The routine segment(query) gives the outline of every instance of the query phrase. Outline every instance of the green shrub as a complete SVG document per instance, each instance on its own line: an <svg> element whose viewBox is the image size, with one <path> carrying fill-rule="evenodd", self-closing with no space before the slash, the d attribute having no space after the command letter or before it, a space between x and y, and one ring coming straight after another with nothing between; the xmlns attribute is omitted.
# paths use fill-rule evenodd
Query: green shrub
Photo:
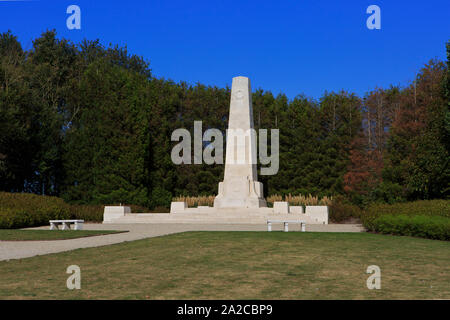
<svg viewBox="0 0 450 320"><path fill-rule="evenodd" d="M151 210L143 211L141 212L152 213L170 213L170 209L166 207L155 207L155 208ZM131 211L134 212L138 212L136 211Z"/></svg>
<svg viewBox="0 0 450 320"><path fill-rule="evenodd" d="M410 215L396 215L386 214L388 215L383 215L373 220L370 231L388 234L419 237L425 238L450 241L450 218L440 216Z"/></svg>
<svg viewBox="0 0 450 320"><path fill-rule="evenodd" d="M128 205L128 204L125 206L129 206L131 210L132 213L149 213L152 211L146 207L138 205L132 205L134 204Z"/></svg>
<svg viewBox="0 0 450 320"><path fill-rule="evenodd" d="M39 226L39 225L48 224L48 221L52 219L66 219L70 218L70 206L61 199L56 197L46 196L41 196L32 194L14 193L10 193L0 192L0 228L15 228Z"/></svg>
<svg viewBox="0 0 450 320"><path fill-rule="evenodd" d="M393 183L384 181L378 185L371 193L370 198L373 199L380 200L387 203L391 204L403 201L405 200L404 196L403 187L397 183Z"/></svg>
<svg viewBox="0 0 450 320"><path fill-rule="evenodd" d="M156 187L152 192L151 196L150 205L151 208L161 207L170 208L170 206L172 199L172 194L168 191L162 188L158 187Z"/></svg>
<svg viewBox="0 0 450 320"><path fill-rule="evenodd" d="M448 240L449 225L450 217L450 200L421 200L412 202L398 203L392 205L386 204L373 204L361 213L361 219L364 226L367 230L376 232L403 235L408 235L433 239Z"/></svg>
<svg viewBox="0 0 450 320"><path fill-rule="evenodd" d="M336 197L332 202L330 206L330 213L329 217L330 221L335 222L340 222L347 221L353 218L355 219L359 219L361 214L361 209L357 206L350 203L349 201L342 197Z"/></svg>
<svg viewBox="0 0 450 320"><path fill-rule="evenodd" d="M372 204L367 209L362 212L361 217L363 224L367 229L372 230L373 228L373 221L377 218L384 215L417 215L450 217L450 200L421 200L419 201L410 202L391 204L393 205L385 204Z"/></svg>
<svg viewBox="0 0 450 320"><path fill-rule="evenodd" d="M103 220L104 205L71 205L70 208L71 214L71 218L74 219L79 219L91 222L102 222Z"/></svg>
<svg viewBox="0 0 450 320"><path fill-rule="evenodd" d="M0 228L6 229L32 227L46 225L53 219L81 219L87 222L103 222L104 205L72 205L68 204L61 199L56 197L22 193L12 193L0 192ZM137 213L150 212L150 210L144 207L135 205L130 205L131 211Z"/></svg>

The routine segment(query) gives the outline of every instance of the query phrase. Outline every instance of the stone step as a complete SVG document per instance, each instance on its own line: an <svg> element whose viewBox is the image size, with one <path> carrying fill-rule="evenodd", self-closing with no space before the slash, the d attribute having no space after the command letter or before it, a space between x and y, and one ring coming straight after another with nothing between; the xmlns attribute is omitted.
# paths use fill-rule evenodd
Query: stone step
<svg viewBox="0 0 450 320"><path fill-rule="evenodd" d="M268 214L262 213L219 213L213 212L215 213L128 213L123 216L145 218L158 216L159 217L169 217L167 216L174 217L270 217L310 217L304 214L293 213L287 214L278 214L272 213Z"/></svg>
<svg viewBox="0 0 450 320"><path fill-rule="evenodd" d="M269 220L302 220L309 224L322 224L314 219L302 214L277 214L268 215L260 214L251 216L239 214L228 215L210 214L206 215L194 214L185 214L128 214L114 220L110 223L186 223L213 224L265 224Z"/></svg>
<svg viewBox="0 0 450 320"><path fill-rule="evenodd" d="M256 215L252 216L240 215L225 215L221 216L217 215L174 215L154 215L150 216L126 215L118 219L171 219L175 220L184 219L292 219L316 220L308 216L296 215Z"/></svg>
<svg viewBox="0 0 450 320"><path fill-rule="evenodd" d="M193 221L195 220L155 220L151 221L133 220L123 220L119 221L115 221L108 222L106 223L134 224L164 224L168 223L179 224L185 224L183 223L190 224L257 224L261 225L262 224L266 224L266 221L253 221L243 220L221 221L217 221L199 220ZM304 222L309 225L323 224L316 222Z"/></svg>
<svg viewBox="0 0 450 320"><path fill-rule="evenodd" d="M281 215L272 215L250 214L225 214L221 215L215 214L169 214L165 215L161 214L157 214L143 215L139 214L140 218L151 218L155 216L163 217L170 216L175 218L186 217L186 216L191 217L219 217L217 218L224 217L258 217L277 216L283 216ZM291 214L293 215L285 215L287 216L294 217L298 217L301 215L295 214ZM124 215L127 216L135 217L135 215Z"/></svg>

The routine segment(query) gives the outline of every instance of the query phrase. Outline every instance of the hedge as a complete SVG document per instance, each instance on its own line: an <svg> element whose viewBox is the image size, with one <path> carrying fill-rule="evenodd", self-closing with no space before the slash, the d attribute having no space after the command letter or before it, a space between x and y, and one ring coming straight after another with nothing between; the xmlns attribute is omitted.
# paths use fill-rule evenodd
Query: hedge
<svg viewBox="0 0 450 320"><path fill-rule="evenodd" d="M448 235L450 215L450 200L422 200L418 201L392 204L373 204L361 213L361 220L365 228L369 231L384 233L403 235L408 235L433 239L448 240Z"/></svg>
<svg viewBox="0 0 450 320"><path fill-rule="evenodd" d="M56 197L46 196L41 196L33 194L11 193L0 192L0 228L9 229L13 228L32 227L47 224L50 219L69 219L71 216L70 206L61 199Z"/></svg>
<svg viewBox="0 0 450 320"><path fill-rule="evenodd" d="M439 216L432 216L418 215L414 216L408 215L393 215L389 214L387 215L383 215L375 219L372 224L372 231L379 232L379 233L388 234L419 237L433 239L450 241L450 218Z"/></svg>
<svg viewBox="0 0 450 320"><path fill-rule="evenodd" d="M7 229L31 227L47 225L51 219L82 219L88 222L101 222L103 218L104 205L71 205L67 203L62 199L57 197L22 193L12 193L0 192L0 229ZM148 209L140 206L130 205L132 212L149 212Z"/></svg>
<svg viewBox="0 0 450 320"><path fill-rule="evenodd" d="M391 204L372 204L367 209L362 212L361 217L362 222L365 227L370 230L374 229L373 223L375 219L384 215L396 215L419 216L417 215L426 216L437 216L450 218L450 200L419 200L419 201Z"/></svg>
<svg viewBox="0 0 450 320"><path fill-rule="evenodd" d="M342 197L338 196L332 201L332 203L329 207L330 211L329 212L329 218L331 222L338 223L348 221L351 219L359 219L361 215L361 209L357 206L350 203Z"/></svg>

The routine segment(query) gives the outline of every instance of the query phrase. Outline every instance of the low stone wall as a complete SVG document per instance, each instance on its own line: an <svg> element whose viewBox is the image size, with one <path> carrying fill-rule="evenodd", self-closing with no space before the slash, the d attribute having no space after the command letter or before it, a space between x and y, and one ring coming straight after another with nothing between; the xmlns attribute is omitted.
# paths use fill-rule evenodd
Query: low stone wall
<svg viewBox="0 0 450 320"><path fill-rule="evenodd" d="M306 206L305 215L315 219L320 222L323 222L324 224L328 224L328 219L329 213L328 206Z"/></svg>
<svg viewBox="0 0 450 320"><path fill-rule="evenodd" d="M289 204L288 202L276 201L273 204L273 212L276 214L285 214L289 213Z"/></svg>
<svg viewBox="0 0 450 320"><path fill-rule="evenodd" d="M187 207L188 207L186 202L171 202L170 213L180 213L184 212Z"/></svg>
<svg viewBox="0 0 450 320"><path fill-rule="evenodd" d="M119 218L123 216L127 213L131 213L131 211L130 207L126 206L105 206L104 210L103 221L104 222L110 222L115 219Z"/></svg>
<svg viewBox="0 0 450 320"><path fill-rule="evenodd" d="M264 208L252 209L251 211L264 213L267 214L303 214L316 220L320 223L328 224L328 219L329 211L328 206L307 206L305 211L303 206L289 206L289 203L284 201L275 201L272 208ZM237 211L235 212L241 211L246 212L250 208L240 208L218 209L213 207L203 206L199 206L195 208L189 208L185 202L172 202L171 205L170 213L193 213L208 212L212 213L220 211L231 211L229 212Z"/></svg>
<svg viewBox="0 0 450 320"><path fill-rule="evenodd" d="M296 214L304 214L304 210L303 206L290 206L289 209L289 213Z"/></svg>

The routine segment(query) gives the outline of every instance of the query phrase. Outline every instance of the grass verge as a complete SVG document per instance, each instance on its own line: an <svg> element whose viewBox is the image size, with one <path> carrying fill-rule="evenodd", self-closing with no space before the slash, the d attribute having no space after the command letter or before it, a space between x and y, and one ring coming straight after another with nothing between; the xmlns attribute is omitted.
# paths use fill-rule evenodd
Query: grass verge
<svg viewBox="0 0 450 320"><path fill-rule="evenodd" d="M61 240L104 235L124 232L126 231L100 230L31 230L9 229L0 229L0 241L28 241L51 240Z"/></svg>
<svg viewBox="0 0 450 320"><path fill-rule="evenodd" d="M203 232L188 232L101 247L80 249L72 251L18 260L0 261L0 299L450 299L450 242L416 238L363 233ZM81 268L81 290L68 290L66 286L66 267L76 264ZM381 290L369 290L365 284L369 275L366 271L369 265L378 265L381 270Z"/></svg>

